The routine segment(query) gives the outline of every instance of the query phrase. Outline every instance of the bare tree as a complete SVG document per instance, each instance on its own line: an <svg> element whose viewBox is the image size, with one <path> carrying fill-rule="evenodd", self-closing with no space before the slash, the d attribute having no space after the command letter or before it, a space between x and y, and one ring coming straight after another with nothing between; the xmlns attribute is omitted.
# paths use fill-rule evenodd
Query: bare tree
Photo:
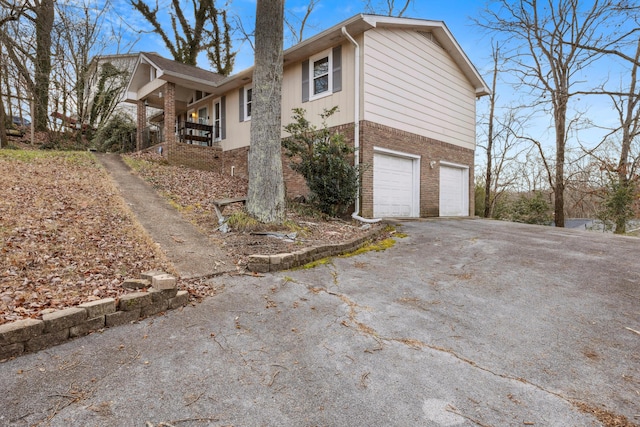
<svg viewBox="0 0 640 427"><path fill-rule="evenodd" d="M153 31L160 36L176 61L190 65L196 65L198 53L205 51L212 65L219 74L227 75L231 73L236 53L232 51L231 34L231 28L227 18L227 10L219 10L215 4L215 0L192 1L193 15L187 18L179 0L171 0L170 18L171 24L171 31L163 28L158 18L159 6L157 0L154 9L142 0L129 0L131 5L152 25Z"/></svg>
<svg viewBox="0 0 640 427"><path fill-rule="evenodd" d="M620 12L620 5L626 1L606 1L596 0L588 4L577 0L520 0L515 2L508 0L499 0L493 9L486 9L483 19L479 24L510 39L513 54L509 54L509 61L515 65L511 68L519 77L519 86L527 88L536 99L531 103L547 110L552 116L555 144L554 171L549 170L550 181L554 194L555 225L564 227L565 152L571 127L576 121L568 117L570 100L577 95L589 93L576 76L604 55L584 46L598 46L603 49L610 48L618 42L615 34L605 35L616 22L621 22L624 17ZM551 165L549 161L545 159L545 165Z"/></svg>
<svg viewBox="0 0 640 427"><path fill-rule="evenodd" d="M608 178L603 184L600 180L601 188L608 189L603 196L604 208L601 213L615 224L614 232L623 235L626 231L626 222L633 215L632 207L638 183L637 173L640 159L632 149L640 134L640 88L638 78L638 73L640 65L640 38L635 41L634 49L635 53L627 56L622 50L612 50L606 51L607 56L617 57L629 63L628 81L625 86L614 92L603 89L603 93L607 94L617 115L618 125L606 134L599 145L593 149L583 149L588 155L596 159L600 167L600 172L605 174Z"/></svg>
<svg viewBox="0 0 640 427"><path fill-rule="evenodd" d="M289 14L285 18L285 22L292 36L293 44L296 44L302 41L305 28L309 17L317 5L321 0L310 0L305 10L304 16L301 18L299 18L295 15L289 11ZM300 21L297 23L293 22L295 21Z"/></svg>
<svg viewBox="0 0 640 427"><path fill-rule="evenodd" d="M27 37L32 36L31 42L23 39L15 39L5 25L0 27L0 37L13 64L27 84L34 101L32 115L35 131L46 131L48 122L49 87L51 68L51 36L55 15L54 0L34 0L26 2L20 12L19 19L11 24L19 24L24 21L24 26L14 31L23 31L24 27L28 27L26 35L19 33ZM12 3L2 0L0 4L4 7L10 7Z"/></svg>
<svg viewBox="0 0 640 427"><path fill-rule="evenodd" d="M8 140L6 132L7 118L3 98L2 82L0 82L0 148L8 145ZM17 20L21 12L21 10L14 4L12 4L0 14L0 27L9 22ZM6 67L6 64L2 63L0 66ZM0 48L2 45L0 42Z"/></svg>
<svg viewBox="0 0 640 427"><path fill-rule="evenodd" d="M8 145L8 140L6 132L6 127L7 121L4 104L3 99L3 94L2 85L0 81L0 149Z"/></svg>
<svg viewBox="0 0 640 427"><path fill-rule="evenodd" d="M617 187L622 194L632 195L636 184L633 179L636 172L640 158L631 158L630 154L633 142L640 136L640 94L638 76L638 69L640 65L640 37L637 42L635 54L632 61L631 71L629 75L629 84L627 93L617 97L612 94L612 100L620 121L621 143L620 153L616 169L617 177ZM628 207L621 206L621 212L615 219L616 224L615 228L615 232L619 234L624 234L626 230L627 215L623 213L629 211ZM629 204L633 197L627 197Z"/></svg>
<svg viewBox="0 0 640 427"><path fill-rule="evenodd" d="M396 0L387 0L374 2L373 0L366 0L365 5L365 10L371 13L377 13L382 12L389 16L402 17L414 0L402 0L396 5Z"/></svg>
<svg viewBox="0 0 640 427"><path fill-rule="evenodd" d="M498 42L492 46L492 55L494 66L493 71L491 93L489 96L489 117L487 129L486 165L485 182L485 200L484 211L483 216L490 219L493 205L491 200L492 186L492 163L493 153L494 131L494 120L497 97L496 89L500 54L499 55L500 49Z"/></svg>
<svg viewBox="0 0 640 427"><path fill-rule="evenodd" d="M247 212L263 223L282 223L285 218L285 199L281 149L281 102L283 66L284 0L258 0L256 8L255 47L255 65L253 79L250 146L249 159L249 177L247 203Z"/></svg>

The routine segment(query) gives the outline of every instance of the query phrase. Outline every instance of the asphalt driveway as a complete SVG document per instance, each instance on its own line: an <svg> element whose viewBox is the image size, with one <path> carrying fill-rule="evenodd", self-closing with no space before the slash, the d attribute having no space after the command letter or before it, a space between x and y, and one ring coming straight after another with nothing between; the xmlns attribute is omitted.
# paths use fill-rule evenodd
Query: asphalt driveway
<svg viewBox="0 0 640 427"><path fill-rule="evenodd" d="M596 426L602 424L575 403L624 416L632 423L640 423L640 254L640 239L594 233L478 220L403 222L399 230L409 235L387 251L336 259L315 269L288 271L259 278L221 276L210 281L221 293L197 305L71 341L66 344L0 364L0 426L46 425L59 426L492 426Z"/></svg>

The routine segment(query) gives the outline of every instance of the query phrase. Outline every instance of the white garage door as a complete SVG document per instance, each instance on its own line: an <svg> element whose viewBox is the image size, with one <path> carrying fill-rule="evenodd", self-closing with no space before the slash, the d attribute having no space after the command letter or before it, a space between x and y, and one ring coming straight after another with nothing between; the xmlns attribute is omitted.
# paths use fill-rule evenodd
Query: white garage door
<svg viewBox="0 0 640 427"><path fill-rule="evenodd" d="M420 173L418 159L380 153L374 153L373 180L373 200L375 217L417 217L419 210L419 182L416 175Z"/></svg>
<svg viewBox="0 0 640 427"><path fill-rule="evenodd" d="M440 216L469 216L468 168L464 167L458 167L440 164L440 187L439 206Z"/></svg>

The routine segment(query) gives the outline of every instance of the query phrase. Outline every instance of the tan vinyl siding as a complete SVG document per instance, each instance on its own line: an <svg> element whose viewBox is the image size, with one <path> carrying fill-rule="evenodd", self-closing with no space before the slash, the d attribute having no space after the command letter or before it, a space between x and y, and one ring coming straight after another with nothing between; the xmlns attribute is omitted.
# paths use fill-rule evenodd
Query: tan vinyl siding
<svg viewBox="0 0 640 427"><path fill-rule="evenodd" d="M282 126L291 123L292 109L298 107L304 108L306 112L306 118L318 127L322 124L319 116L325 108L330 109L335 106L339 106L339 111L327 121L330 127L354 122L354 100L353 83L354 61L354 48L349 44L342 44L342 91L314 100L302 103L302 66L300 62L285 67L283 82L282 107ZM283 131L282 136L287 137L287 133Z"/></svg>
<svg viewBox="0 0 640 427"><path fill-rule="evenodd" d="M364 115L363 119L470 149L475 148L475 90L445 51L432 41L415 31L409 30L395 30L376 29L366 32L364 44Z"/></svg>
<svg viewBox="0 0 640 427"><path fill-rule="evenodd" d="M250 142L250 119L239 123L239 101L238 90L236 89L226 93L226 139L221 141L221 146L223 150L231 150L248 146Z"/></svg>

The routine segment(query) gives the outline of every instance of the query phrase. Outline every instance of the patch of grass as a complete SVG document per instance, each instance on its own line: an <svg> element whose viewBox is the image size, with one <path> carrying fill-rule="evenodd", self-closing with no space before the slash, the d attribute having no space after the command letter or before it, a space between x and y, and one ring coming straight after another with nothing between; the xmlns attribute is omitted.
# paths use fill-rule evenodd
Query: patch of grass
<svg viewBox="0 0 640 427"><path fill-rule="evenodd" d="M301 269L305 270L308 269L312 269L318 266L323 265L332 264L331 257L328 257L310 262L295 269Z"/></svg>
<svg viewBox="0 0 640 427"><path fill-rule="evenodd" d="M227 218L227 222L230 227L235 230L240 231L259 231L263 225L261 223L244 211L237 211L232 214Z"/></svg>
<svg viewBox="0 0 640 427"><path fill-rule="evenodd" d="M138 171L142 169L144 164L148 161L146 161L141 159L135 158L128 156L122 156L122 158L127 165L132 169L136 171Z"/></svg>
<svg viewBox="0 0 640 427"><path fill-rule="evenodd" d="M96 164L96 159L91 153L79 151L44 151L32 150L10 149L2 149L0 152L0 160L19 161L26 163L31 163L54 158L72 164L80 166L90 166Z"/></svg>
<svg viewBox="0 0 640 427"><path fill-rule="evenodd" d="M388 238L386 239L370 243L361 247L355 251L339 255L342 258L346 258L362 254L373 251L379 252L390 248L394 246L396 242L393 238Z"/></svg>

